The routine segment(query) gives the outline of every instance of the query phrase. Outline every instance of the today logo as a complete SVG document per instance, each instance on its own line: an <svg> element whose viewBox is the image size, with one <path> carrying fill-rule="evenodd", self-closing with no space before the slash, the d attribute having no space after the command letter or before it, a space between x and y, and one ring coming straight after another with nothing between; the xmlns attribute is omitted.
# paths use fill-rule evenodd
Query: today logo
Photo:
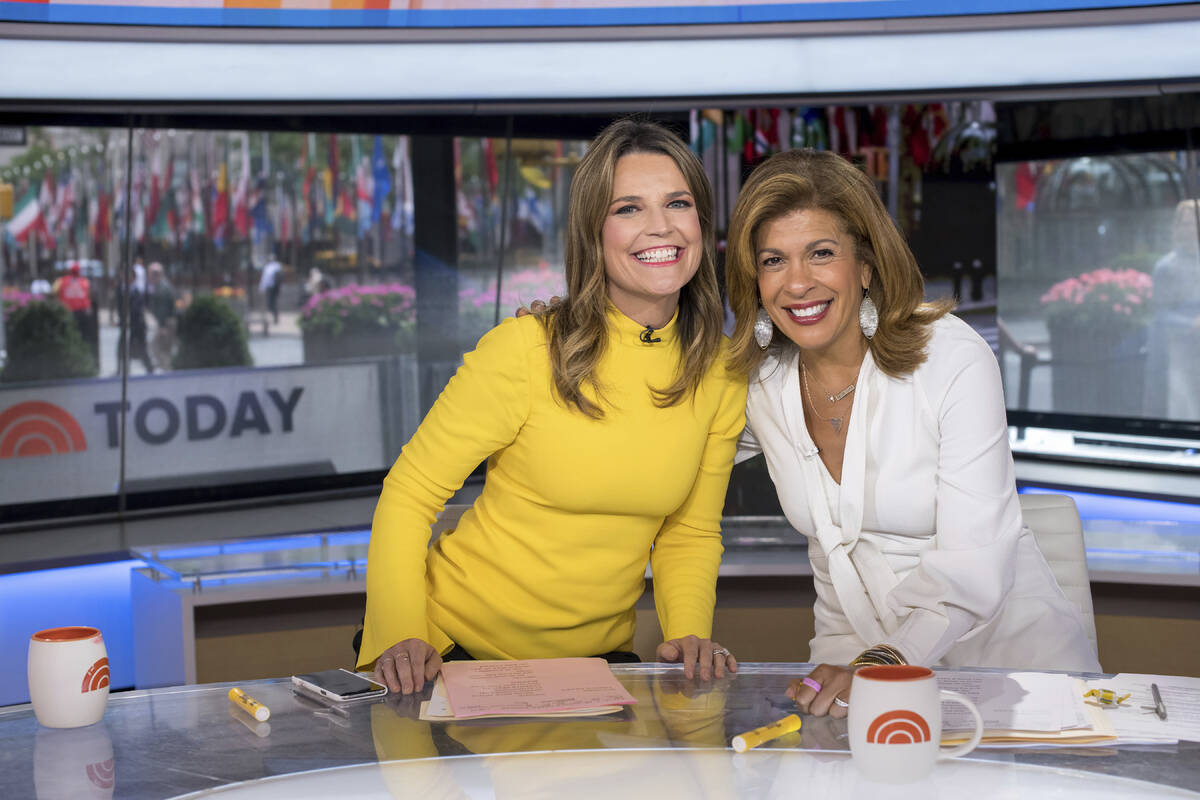
<svg viewBox="0 0 1200 800"><path fill-rule="evenodd" d="M866 739L868 743L879 744L907 744L929 742L931 738L930 726L922 716L910 710L893 710L881 714L872 721L868 727Z"/></svg>
<svg viewBox="0 0 1200 800"><path fill-rule="evenodd" d="M0 413L0 458L10 458L58 454L85 451L87 447L86 438L77 420L69 413L57 405L42 401L30 401L17 404Z"/></svg>
<svg viewBox="0 0 1200 800"><path fill-rule="evenodd" d="M181 403L166 397L150 397L136 404L125 403L129 431L144 443L152 445L166 444L182 434L188 441L202 441L224 435L235 439L250 431L266 435L273 432L290 433L294 428L294 413L304 392L304 387L292 387L286 395L274 389L241 392L229 406L221 398L208 394L186 395ZM87 440L77 419L58 405L43 401L28 401L16 404L0 413L0 459L64 454L87 451ZM119 448L121 402L94 402L92 411L103 420L108 449Z"/></svg>
<svg viewBox="0 0 1200 800"><path fill-rule="evenodd" d="M134 407L126 402L125 409L131 412L132 429L135 435L146 444L157 445L168 443L182 432L188 441L198 441L215 438L225 432L228 424L228 436L235 439L250 430L269 435L273 429L267 411L276 411L278 429L284 433L292 433L294 412L304 391L303 387L294 387L286 398L276 389L267 389L262 400L255 391L244 391L239 394L231 411L221 399L211 394L185 395L182 410L177 403L167 397L150 397ZM95 412L105 417L109 449L119 447L120 402L101 402L94 405Z"/></svg>
<svg viewBox="0 0 1200 800"><path fill-rule="evenodd" d="M86 766L86 773L91 783L98 788L105 790L111 790L115 784L115 774L114 759L110 758L105 761L93 763Z"/></svg>
<svg viewBox="0 0 1200 800"><path fill-rule="evenodd" d="M110 685L110 670L107 656L97 660L87 671L82 681L81 693L85 693L98 690Z"/></svg>

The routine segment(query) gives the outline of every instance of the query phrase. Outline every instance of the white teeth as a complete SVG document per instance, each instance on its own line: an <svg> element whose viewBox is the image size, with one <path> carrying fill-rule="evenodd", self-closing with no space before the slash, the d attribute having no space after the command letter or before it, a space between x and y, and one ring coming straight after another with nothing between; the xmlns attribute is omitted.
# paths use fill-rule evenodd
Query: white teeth
<svg viewBox="0 0 1200 800"><path fill-rule="evenodd" d="M643 251L634 255L638 260L644 263L662 263L672 261L676 259L678 254L678 247L661 247Z"/></svg>
<svg viewBox="0 0 1200 800"><path fill-rule="evenodd" d="M794 317L802 319L816 316L825 311L828 307L830 303L827 302L801 309L790 308L785 310Z"/></svg>

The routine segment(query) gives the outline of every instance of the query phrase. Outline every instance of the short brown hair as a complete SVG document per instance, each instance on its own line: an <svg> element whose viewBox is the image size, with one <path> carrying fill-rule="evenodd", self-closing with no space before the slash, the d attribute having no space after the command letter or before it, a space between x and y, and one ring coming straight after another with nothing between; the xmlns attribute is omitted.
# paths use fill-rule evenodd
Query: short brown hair
<svg viewBox="0 0 1200 800"><path fill-rule="evenodd" d="M678 376L670 386L652 389L660 406L676 405L697 389L721 348L723 313L716 276L712 190L702 164L690 148L668 129L654 122L624 118L612 123L592 142L571 180L565 252L567 298L556 308L540 316L547 329L554 387L565 403L592 417L603 416L603 410L583 393L584 385L591 385L595 397L603 398L603 389L595 375L607 342L607 317L609 301L601 232L610 206L616 163L622 156L635 153L654 153L669 156L680 170L692 194L699 221L703 246L698 271L681 290L676 328L680 347Z"/></svg>
<svg viewBox="0 0 1200 800"><path fill-rule="evenodd" d="M864 173L835 153L803 149L777 153L755 169L741 191L732 216L726 264L729 301L736 318L730 353L730 367L747 374L759 365L764 355L753 339L753 328L759 307L757 254L759 236L768 223L795 211L822 210L834 216L839 225L853 239L856 257L871 268L869 293L879 311L879 326L868 345L879 368L893 378L909 374L923 362L932 323L953 308L949 300L924 305L924 281L916 260L880 200L876 187ZM792 344L785 336L776 332L772 346L781 348Z"/></svg>

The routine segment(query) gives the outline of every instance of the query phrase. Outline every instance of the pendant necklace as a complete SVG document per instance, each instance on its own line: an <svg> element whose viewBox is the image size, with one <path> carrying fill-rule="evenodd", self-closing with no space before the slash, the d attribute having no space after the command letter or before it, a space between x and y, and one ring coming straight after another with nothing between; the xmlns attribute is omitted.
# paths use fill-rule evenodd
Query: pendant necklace
<svg viewBox="0 0 1200 800"><path fill-rule="evenodd" d="M802 359L800 360L802 383L805 394L814 413L819 419L829 422L835 434L840 434L844 420L844 416L834 416L828 417L822 416L815 406L809 387L807 379L807 370ZM829 392L821 387L828 402L833 405L852 393L855 388L855 383L851 383L836 394Z"/></svg>

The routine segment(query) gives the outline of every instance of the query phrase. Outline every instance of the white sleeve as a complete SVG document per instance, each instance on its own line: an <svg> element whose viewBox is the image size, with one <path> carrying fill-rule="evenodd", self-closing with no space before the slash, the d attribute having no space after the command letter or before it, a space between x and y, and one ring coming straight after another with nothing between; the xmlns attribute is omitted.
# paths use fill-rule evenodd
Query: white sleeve
<svg viewBox="0 0 1200 800"><path fill-rule="evenodd" d="M758 442L751 427L749 409L747 406L746 423L738 440L734 460L735 464L740 463L762 453L762 447Z"/></svg>
<svg viewBox="0 0 1200 800"><path fill-rule="evenodd" d="M900 624L891 642L913 663L937 663L962 635L998 615L1014 581L1018 538L1023 524L1015 486L1015 477L998 363L987 344L974 335L965 340L956 337L938 354L931 352L931 356L946 359L932 368L928 385L938 427L935 545L921 556L920 562L889 595L889 604Z"/></svg>

